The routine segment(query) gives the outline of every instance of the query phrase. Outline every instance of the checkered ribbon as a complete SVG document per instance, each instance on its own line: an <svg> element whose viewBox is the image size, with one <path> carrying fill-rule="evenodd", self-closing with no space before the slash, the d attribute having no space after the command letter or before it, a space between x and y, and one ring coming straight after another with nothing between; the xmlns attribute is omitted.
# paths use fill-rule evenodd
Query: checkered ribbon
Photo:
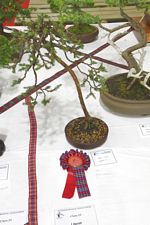
<svg viewBox="0 0 150 225"><path fill-rule="evenodd" d="M82 197L90 196L90 192L88 187L86 178L83 166L75 168L73 168L73 172L75 179L75 181L76 185L79 198L84 198Z"/></svg>
<svg viewBox="0 0 150 225"><path fill-rule="evenodd" d="M63 69L61 70L52 76L44 80L36 86L32 88L25 94L21 94L15 97L4 104L5 105L0 106L0 114L3 113L20 102L21 101L34 93L51 82L63 75L68 71L65 69ZM106 43L104 44L93 51L87 54L84 53L84 56L77 60L73 63L69 65L72 69L74 68L81 63L90 57L91 57L96 60L113 65L118 67L123 68L128 70L128 66L120 64L116 62L113 62L107 59L104 59L101 57L96 56L96 54L100 52L104 49L108 47L110 44L108 43ZM126 35L127 33L125 33L117 36L113 41L115 42ZM129 27L128 34L130 32L134 29L130 28Z"/></svg>
<svg viewBox="0 0 150 225"><path fill-rule="evenodd" d="M31 104L31 100L29 96L28 98L25 99L25 101L28 106L28 111L30 123L30 140L29 145L28 164L28 169L29 189L28 208L28 223L24 225L38 225L37 206L37 187L36 168L36 149L37 131L37 124L35 115L34 110Z"/></svg>
<svg viewBox="0 0 150 225"><path fill-rule="evenodd" d="M71 149L69 152L67 151L61 155L60 160L60 164L62 167L62 168L67 170L68 172L67 178L65 186L62 197L65 198L72 198L74 194L75 190L76 187L77 189L77 190L79 198L81 198L86 197L91 195L89 189L86 178L85 174L85 170L87 170L90 165L90 160L89 156L81 151Z"/></svg>

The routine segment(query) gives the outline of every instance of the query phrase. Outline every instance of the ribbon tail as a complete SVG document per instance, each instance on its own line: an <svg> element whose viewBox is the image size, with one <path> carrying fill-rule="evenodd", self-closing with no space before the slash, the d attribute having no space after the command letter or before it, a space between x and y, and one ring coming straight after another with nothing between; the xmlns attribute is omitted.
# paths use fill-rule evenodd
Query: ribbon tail
<svg viewBox="0 0 150 225"><path fill-rule="evenodd" d="M74 175L72 171L68 171L67 179L66 182L62 197L64 198L68 198L69 199L73 197L75 190L76 185Z"/></svg>
<svg viewBox="0 0 150 225"><path fill-rule="evenodd" d="M79 198L81 198L86 197L91 195L90 192L87 182L85 174L84 169L83 167L76 167L78 168L73 168L73 171L75 179L77 190Z"/></svg>

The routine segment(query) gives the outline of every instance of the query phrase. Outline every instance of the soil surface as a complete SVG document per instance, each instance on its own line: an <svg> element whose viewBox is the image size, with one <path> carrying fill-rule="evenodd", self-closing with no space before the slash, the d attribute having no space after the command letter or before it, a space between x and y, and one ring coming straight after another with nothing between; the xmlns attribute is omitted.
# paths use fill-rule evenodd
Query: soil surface
<svg viewBox="0 0 150 225"><path fill-rule="evenodd" d="M127 74L119 74L121 75L116 75L111 77L106 81L106 85L108 89L108 92L114 96L119 97L124 99L137 100L146 100L150 99L150 90L149 90L139 83L137 79L137 81L132 87L130 90L127 90L127 87L130 82L132 78L127 78Z"/></svg>
<svg viewBox="0 0 150 225"><path fill-rule="evenodd" d="M95 146L102 144L105 140L107 136L108 132L108 128L106 124L101 120L97 118L93 117L90 117L88 120L84 117L80 117L73 120L68 123L65 130L68 141L74 145L77 144L83 145L83 149L85 144L85 149L88 145L90 146L97 145Z"/></svg>

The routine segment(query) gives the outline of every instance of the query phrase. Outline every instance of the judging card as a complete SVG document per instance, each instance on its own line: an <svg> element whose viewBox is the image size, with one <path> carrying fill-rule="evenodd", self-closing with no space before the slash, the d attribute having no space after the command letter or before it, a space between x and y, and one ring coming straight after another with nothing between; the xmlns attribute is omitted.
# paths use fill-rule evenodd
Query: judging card
<svg viewBox="0 0 150 225"><path fill-rule="evenodd" d="M142 123L144 124L139 124L140 132L143 137L149 137L150 135L150 123Z"/></svg>
<svg viewBox="0 0 150 225"><path fill-rule="evenodd" d="M65 224L74 225L92 225L90 224L98 225L96 214L94 206L90 205L89 206L77 207L76 208L60 209L55 211L55 225L67 225Z"/></svg>
<svg viewBox="0 0 150 225"><path fill-rule="evenodd" d="M109 164L116 163L116 159L112 150L113 149L102 149L92 152L91 153L92 158L94 162L94 165L97 166Z"/></svg>
<svg viewBox="0 0 150 225"><path fill-rule="evenodd" d="M19 225L23 224L22 225L26 223L27 219L27 215L25 211L23 210L17 210L15 211L10 211L0 212L0 224L3 225L18 225L21 224Z"/></svg>
<svg viewBox="0 0 150 225"><path fill-rule="evenodd" d="M9 164L0 164L0 191L3 191L3 195L6 191L7 193L10 187L9 176Z"/></svg>
<svg viewBox="0 0 150 225"><path fill-rule="evenodd" d="M0 163L0 181L3 180L7 180L8 179L8 175L9 165L8 164L2 165Z"/></svg>

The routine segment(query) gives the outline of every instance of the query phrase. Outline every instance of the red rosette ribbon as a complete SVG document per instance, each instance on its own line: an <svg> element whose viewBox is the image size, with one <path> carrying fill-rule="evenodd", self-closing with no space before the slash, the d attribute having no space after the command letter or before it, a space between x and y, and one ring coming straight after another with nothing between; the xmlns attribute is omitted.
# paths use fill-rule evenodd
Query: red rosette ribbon
<svg viewBox="0 0 150 225"><path fill-rule="evenodd" d="M67 178L64 190L62 196L64 198L72 198L74 194L75 190L76 187L77 189L77 190L79 198L81 198L86 197L91 195L89 190L86 178L85 173L84 171L88 169L90 165L90 159L88 155L82 151L72 149L69 151L67 151L61 155L60 160L60 164L62 167L62 168L67 170L68 172Z"/></svg>

